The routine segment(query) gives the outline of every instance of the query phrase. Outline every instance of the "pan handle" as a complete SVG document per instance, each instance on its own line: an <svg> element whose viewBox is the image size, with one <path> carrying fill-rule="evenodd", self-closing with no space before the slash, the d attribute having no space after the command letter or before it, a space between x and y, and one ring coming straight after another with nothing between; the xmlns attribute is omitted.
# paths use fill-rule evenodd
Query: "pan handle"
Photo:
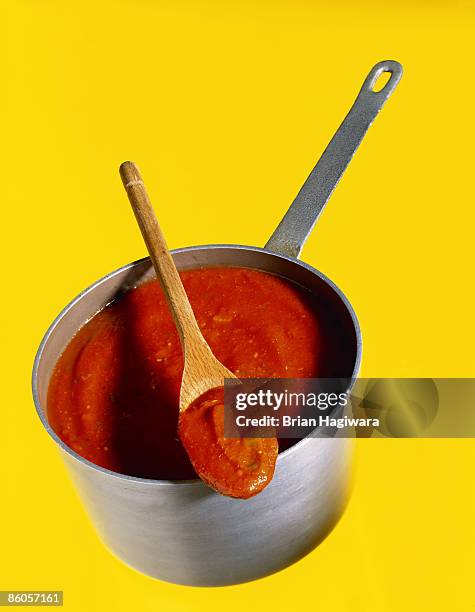
<svg viewBox="0 0 475 612"><path fill-rule="evenodd" d="M335 188L360 144L366 132L387 100L391 95L402 77L402 65L395 61L388 60L377 63L370 71L351 109L330 142L285 215L265 246L268 250L292 257L298 257L307 238ZM380 91L372 90L377 80L384 73L390 73L390 78Z"/></svg>

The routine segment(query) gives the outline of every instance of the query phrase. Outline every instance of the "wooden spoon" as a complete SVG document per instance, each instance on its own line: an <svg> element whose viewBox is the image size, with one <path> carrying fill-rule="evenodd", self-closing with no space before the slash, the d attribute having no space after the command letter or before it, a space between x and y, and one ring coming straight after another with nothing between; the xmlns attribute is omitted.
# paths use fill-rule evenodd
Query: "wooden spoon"
<svg viewBox="0 0 475 612"><path fill-rule="evenodd" d="M127 161L120 166L120 174L152 261L175 321L181 342L184 356L184 368L180 391L179 408L179 435L197 473L206 483L221 493L235 497L250 497L264 488L272 478L278 451L277 441L273 438L261 439L239 439L233 440L224 438L224 379L238 379L214 355L201 332L177 270L155 215L138 168L133 162Z"/></svg>

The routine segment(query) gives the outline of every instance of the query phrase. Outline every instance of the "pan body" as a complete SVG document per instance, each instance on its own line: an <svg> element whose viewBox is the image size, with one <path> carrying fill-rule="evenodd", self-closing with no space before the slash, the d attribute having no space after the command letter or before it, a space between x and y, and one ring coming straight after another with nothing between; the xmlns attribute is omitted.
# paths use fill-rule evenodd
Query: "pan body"
<svg viewBox="0 0 475 612"><path fill-rule="evenodd" d="M189 481L148 480L115 473L91 463L75 453L52 431L46 416L47 389L55 363L73 335L86 321L124 291L154 277L151 261L147 258L125 266L101 279L79 295L60 313L47 332L37 353L33 373L33 395L41 421L58 446L95 527L106 546L124 562L145 574L174 583L198 586L219 586L244 582L259 578L284 568L314 549L331 530L341 515L348 499L351 483L352 441L344 438L304 438L279 455L274 480L264 491L249 500L230 499L215 493L199 480ZM361 338L357 319L347 299L333 283L317 270L295 259L253 247L230 245L213 245L184 248L172 252L179 270L213 266L237 266L257 269L282 276L306 288L325 302L337 327L347 340L343 369L345 377L357 376L361 354Z"/></svg>

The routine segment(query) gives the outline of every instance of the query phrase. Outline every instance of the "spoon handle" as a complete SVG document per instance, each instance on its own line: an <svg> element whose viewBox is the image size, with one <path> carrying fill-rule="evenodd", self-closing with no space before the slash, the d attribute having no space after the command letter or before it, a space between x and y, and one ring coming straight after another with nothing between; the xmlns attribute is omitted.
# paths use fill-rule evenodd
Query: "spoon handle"
<svg viewBox="0 0 475 612"><path fill-rule="evenodd" d="M173 315L184 348L186 343L195 341L204 341L178 272L169 250L155 214L139 170L133 162L127 161L120 166L120 174L125 188L157 275L159 279Z"/></svg>

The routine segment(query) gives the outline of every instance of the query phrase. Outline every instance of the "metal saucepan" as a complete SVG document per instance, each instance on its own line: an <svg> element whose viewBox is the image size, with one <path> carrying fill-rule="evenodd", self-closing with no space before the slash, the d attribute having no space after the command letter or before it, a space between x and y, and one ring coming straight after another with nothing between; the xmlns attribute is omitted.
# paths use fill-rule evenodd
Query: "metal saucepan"
<svg viewBox="0 0 475 612"><path fill-rule="evenodd" d="M154 276L150 260L146 258L118 269L87 288L62 311L49 328L38 350L33 369L33 397L42 423L59 447L84 503L103 541L124 562L148 575L171 582L190 585L225 585L252 580L282 569L312 550L334 526L346 505L351 477L352 441L345 439L305 438L279 454L274 480L262 493L248 500L236 500L219 495L198 480L188 481L151 480L115 473L91 463L66 446L49 425L46 414L46 402L49 380L58 357L77 330L117 294ZM249 246L227 245L199 246L175 250L173 254L179 269L221 265L248 267L280 275L308 289L332 312L334 328L346 339L344 363L340 363L340 376L355 376L359 368L361 349L360 329L352 307L342 292L321 272L296 259L309 233L369 127L401 78L403 68L395 61L383 61L371 69L353 106L264 249ZM381 91L373 91L374 84L383 72L391 73L389 80Z"/></svg>

